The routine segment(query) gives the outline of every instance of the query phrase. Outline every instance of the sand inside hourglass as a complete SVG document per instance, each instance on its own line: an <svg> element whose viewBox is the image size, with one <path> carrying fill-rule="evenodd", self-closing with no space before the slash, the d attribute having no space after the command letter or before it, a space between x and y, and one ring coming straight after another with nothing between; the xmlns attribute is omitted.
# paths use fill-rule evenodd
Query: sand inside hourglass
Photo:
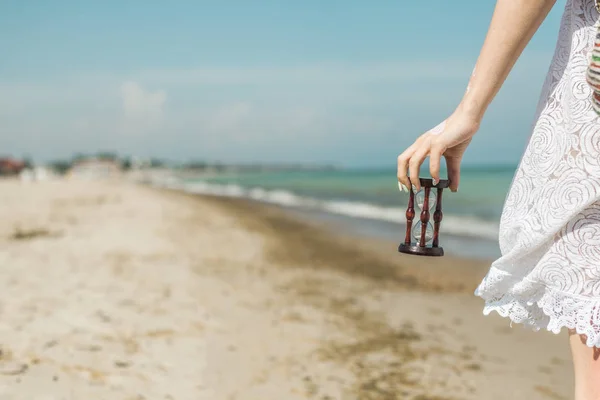
<svg viewBox="0 0 600 400"><path fill-rule="evenodd" d="M412 231L413 236L415 240L419 243L421 238L421 234L422 224L420 220L416 220L413 226ZM426 243L428 243L432 241L433 237L433 232L434 232L432 224L428 221L426 228L425 239Z"/></svg>

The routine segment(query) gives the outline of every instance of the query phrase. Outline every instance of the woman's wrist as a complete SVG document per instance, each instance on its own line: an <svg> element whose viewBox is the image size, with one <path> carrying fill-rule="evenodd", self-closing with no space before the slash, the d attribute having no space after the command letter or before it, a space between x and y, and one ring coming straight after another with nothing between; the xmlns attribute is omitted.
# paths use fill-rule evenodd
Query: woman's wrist
<svg viewBox="0 0 600 400"><path fill-rule="evenodd" d="M455 113L463 119L468 121L473 124L478 125L480 124L483 118L485 111L487 107L472 100L468 99L463 99L459 104L455 112Z"/></svg>

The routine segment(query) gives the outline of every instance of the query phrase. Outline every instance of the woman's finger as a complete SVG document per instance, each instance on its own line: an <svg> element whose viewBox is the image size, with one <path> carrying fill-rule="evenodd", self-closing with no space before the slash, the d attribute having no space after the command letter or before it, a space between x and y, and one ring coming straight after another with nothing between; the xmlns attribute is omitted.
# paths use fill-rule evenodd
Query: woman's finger
<svg viewBox="0 0 600 400"><path fill-rule="evenodd" d="M445 151L443 147L439 144L433 143L430 150L430 173L433 180L433 184L435 185L439 182L440 178L439 173L440 169L441 157L444 151Z"/></svg>
<svg viewBox="0 0 600 400"><path fill-rule="evenodd" d="M450 185L449 187L452 192L457 192L460 181L460 168L461 160L457 158L446 158L446 162L448 171L448 178L450 181Z"/></svg>
<svg viewBox="0 0 600 400"><path fill-rule="evenodd" d="M417 147L417 142L415 142L402 153L398 158L397 177L399 182L405 187L401 188L407 193L410 189L410 182L408 176L408 164L410 159L414 152Z"/></svg>
<svg viewBox="0 0 600 400"><path fill-rule="evenodd" d="M416 193L420 189L420 182L419 177L420 167L423 162L427 157L430 151L430 142L424 142L414 153L411 158L409 162L409 168L410 180Z"/></svg>

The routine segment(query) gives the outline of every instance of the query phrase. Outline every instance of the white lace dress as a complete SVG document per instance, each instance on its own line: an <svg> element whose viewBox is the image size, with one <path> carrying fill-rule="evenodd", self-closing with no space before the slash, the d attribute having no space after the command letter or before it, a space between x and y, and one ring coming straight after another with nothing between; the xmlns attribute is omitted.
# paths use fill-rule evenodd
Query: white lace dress
<svg viewBox="0 0 600 400"><path fill-rule="evenodd" d="M485 300L484 314L496 311L514 322L527 324L537 330L544 328L555 333L567 327L587 336L587 345L600 347L600 118L594 112L590 101L591 90L586 81L585 75L596 32L598 17L593 0L568 0L562 20L557 47L541 95L536 123L508 193L500 222L499 242L502 256L492 264L488 273L474 293Z"/></svg>

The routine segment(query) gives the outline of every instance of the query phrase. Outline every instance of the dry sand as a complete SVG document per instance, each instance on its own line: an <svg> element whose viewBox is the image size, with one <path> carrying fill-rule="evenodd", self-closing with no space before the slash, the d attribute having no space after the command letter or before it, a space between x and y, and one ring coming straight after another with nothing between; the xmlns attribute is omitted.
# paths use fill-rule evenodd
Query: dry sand
<svg viewBox="0 0 600 400"><path fill-rule="evenodd" d="M455 258L427 259L397 254L394 243L373 242L334 234L327 229L297 221L276 208L246 201L196 197L119 182L89 182L63 181L29 184L0 180L0 284L3 289L0 307L0 399L138 399L283 400L306 399L331 400L570 399L572 380L566 334L533 333L496 316L482 317L480 300L471 294L485 272L488 264Z"/></svg>

